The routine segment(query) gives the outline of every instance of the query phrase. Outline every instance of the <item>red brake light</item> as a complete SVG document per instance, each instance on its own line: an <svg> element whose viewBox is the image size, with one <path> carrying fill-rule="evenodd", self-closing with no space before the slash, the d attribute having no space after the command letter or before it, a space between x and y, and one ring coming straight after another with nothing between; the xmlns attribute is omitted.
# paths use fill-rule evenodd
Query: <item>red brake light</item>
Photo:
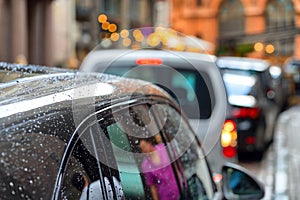
<svg viewBox="0 0 300 200"><path fill-rule="evenodd" d="M255 137L251 136L247 137L245 140L246 144L255 144L255 140L256 142Z"/></svg>
<svg viewBox="0 0 300 200"><path fill-rule="evenodd" d="M236 155L236 151L237 139L236 125L235 121L231 120L226 120L223 125L221 136L221 144L223 148L223 155L228 158L231 158L235 156Z"/></svg>
<svg viewBox="0 0 300 200"><path fill-rule="evenodd" d="M228 147L224 147L223 150L223 155L228 158L234 158L232 157L236 156L236 148L229 146Z"/></svg>
<svg viewBox="0 0 300 200"><path fill-rule="evenodd" d="M233 117L238 118L245 118L249 117L253 119L257 118L259 114L259 108L241 108L233 110Z"/></svg>
<svg viewBox="0 0 300 200"><path fill-rule="evenodd" d="M161 65L162 63L162 59L158 58L140 58L136 60L136 64L141 65Z"/></svg>

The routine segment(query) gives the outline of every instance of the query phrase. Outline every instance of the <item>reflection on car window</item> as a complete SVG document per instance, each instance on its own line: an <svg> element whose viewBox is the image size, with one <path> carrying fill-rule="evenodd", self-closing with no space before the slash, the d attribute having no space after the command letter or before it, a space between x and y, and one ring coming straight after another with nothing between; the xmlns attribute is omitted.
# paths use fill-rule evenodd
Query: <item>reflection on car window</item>
<svg viewBox="0 0 300 200"><path fill-rule="evenodd" d="M178 189L174 172L170 162L168 153L162 142L156 122L151 113L147 104L135 106L130 108L128 113L124 112L117 113L122 117L116 117L119 119L116 123L109 126L108 131L110 137L113 144L114 152L116 156L121 179L122 183L125 185L124 190L125 197L130 199L135 198L146 199L150 198L157 199L179 199L179 189Z"/></svg>
<svg viewBox="0 0 300 200"><path fill-rule="evenodd" d="M205 159L193 133L186 122L176 110L166 104L138 104L125 109L118 109L117 112L105 114L98 123L89 125L81 135L77 143L69 160L61 192L61 196L67 199L91 199L92 195L98 194L103 197L121 199L156 199L156 195L160 199L211 199L214 191L209 171L207 167Z"/></svg>
<svg viewBox="0 0 300 200"><path fill-rule="evenodd" d="M194 135L186 122L178 112L174 109L165 105L161 105L156 111L165 119L161 120L165 122L163 127L163 131L166 137L168 142L168 146L172 149L173 154L171 155L175 157L175 159L179 156L179 160L177 160L184 172L183 177L185 178L181 181L187 180L187 184L188 190L186 195L188 199L211 199L213 195L213 188L210 176L210 173L203 155Z"/></svg>
<svg viewBox="0 0 300 200"><path fill-rule="evenodd" d="M72 155L69 159L64 179L63 187L61 189L61 196L65 199L82 199L80 200L89 199L123 199L123 192L119 174L117 170L116 162L112 150L111 144L104 129L103 129L97 124L90 124L80 135L80 137L74 148ZM112 122L108 121L104 121L108 124ZM68 192L68 190L73 190L72 192Z"/></svg>
<svg viewBox="0 0 300 200"><path fill-rule="evenodd" d="M234 95L247 95L251 94L254 85L256 80L255 79L253 76L249 76L233 74L229 73L224 73L223 75L223 79L225 83L225 86L229 96Z"/></svg>

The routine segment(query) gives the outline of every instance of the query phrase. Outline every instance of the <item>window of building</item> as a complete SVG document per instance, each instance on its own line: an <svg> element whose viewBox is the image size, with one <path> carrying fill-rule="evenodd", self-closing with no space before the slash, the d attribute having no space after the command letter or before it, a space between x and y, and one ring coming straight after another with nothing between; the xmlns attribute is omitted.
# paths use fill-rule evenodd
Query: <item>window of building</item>
<svg viewBox="0 0 300 200"><path fill-rule="evenodd" d="M219 33L221 38L225 36L230 36L234 37L236 35L240 35L244 33L245 31L245 25L244 8L240 0L225 0L221 5L219 11Z"/></svg>
<svg viewBox="0 0 300 200"><path fill-rule="evenodd" d="M284 32L288 30L293 30L295 27L295 22L294 20L295 16L293 4L291 0L283 0L279 1L275 0L270 0L272 1L268 1L268 4L266 10L266 31L270 33L271 34L275 34L278 32ZM280 41L276 41L276 53L280 55L289 55L293 54L294 48L294 44L293 37L290 38L280 39Z"/></svg>
<svg viewBox="0 0 300 200"><path fill-rule="evenodd" d="M295 16L294 11L293 4L291 0L280 0L282 1L274 0L270 0L272 1L268 1L268 4L266 10L266 18L267 30L272 31L279 30L283 30L289 27L293 27L294 25L294 18Z"/></svg>

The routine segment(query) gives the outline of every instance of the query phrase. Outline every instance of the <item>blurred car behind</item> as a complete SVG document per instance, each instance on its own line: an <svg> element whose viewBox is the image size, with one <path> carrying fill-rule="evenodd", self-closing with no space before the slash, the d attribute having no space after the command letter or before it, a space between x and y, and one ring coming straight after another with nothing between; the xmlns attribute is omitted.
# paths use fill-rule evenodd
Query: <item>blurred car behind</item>
<svg viewBox="0 0 300 200"><path fill-rule="evenodd" d="M219 57L217 60L217 64L221 71L228 97L228 100L232 107L231 115L236 123L237 139L237 147L240 160L252 154L258 160L262 159L264 151L273 140L273 134L277 116L280 111L280 107L275 100L275 89L272 87L273 79L270 74L270 66L268 62L258 59L235 57Z"/></svg>
<svg viewBox="0 0 300 200"><path fill-rule="evenodd" d="M171 166L169 173L176 177L176 185L171 186L177 188L181 199L231 199L236 198L243 199L261 199L264 195L264 188L254 177L241 167L231 164L227 164L222 167L222 190L218 190L212 178L211 171L207 163L199 142L176 103L170 99L169 95L159 88L145 82L100 74L72 73L59 73L53 74L40 75L28 78L23 78L0 85L0 151L0 193L1 199L119 199L148 199L154 196L145 178L147 173L153 172L152 168L146 172L142 171L140 165L142 160L150 155L140 152L139 144L141 139L151 139L167 151L169 160L166 164ZM156 180L158 184L162 182L168 186L166 182Z"/></svg>
<svg viewBox="0 0 300 200"><path fill-rule="evenodd" d="M221 127L214 126L216 114L220 116L223 123L226 115L226 100L225 91L221 77L215 64L216 56L187 52L179 52L167 50L151 49L128 50L124 49L93 50L85 59L80 70L90 72L99 72L117 75L125 77L141 79L148 81L159 86L168 92L173 98L177 100L181 108L187 116L191 125L202 142L204 150L207 154L209 161L216 172L220 170L220 166L227 161L236 162L236 158L235 149L231 149L232 154L224 154L220 142L219 138L221 131ZM217 113L216 110L221 104L224 109Z"/></svg>

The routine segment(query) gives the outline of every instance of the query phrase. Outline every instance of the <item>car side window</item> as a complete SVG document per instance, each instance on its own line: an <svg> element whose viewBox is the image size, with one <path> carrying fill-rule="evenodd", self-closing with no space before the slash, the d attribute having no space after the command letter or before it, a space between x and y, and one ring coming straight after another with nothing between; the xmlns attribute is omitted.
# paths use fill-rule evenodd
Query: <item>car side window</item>
<svg viewBox="0 0 300 200"><path fill-rule="evenodd" d="M165 104L160 104L156 110L158 115L160 115L161 119L160 121L164 122L163 127L163 133L166 140L166 145L172 149L172 155L171 159L179 162L184 174L183 173L184 178L187 182L187 195L186 193L188 199L210 199L213 197L214 189L213 183L211 177L211 175L206 162L205 157L200 147L194 134L185 119L179 114L177 110Z"/></svg>
<svg viewBox="0 0 300 200"><path fill-rule="evenodd" d="M90 124L82 131L78 133L78 139L74 147L72 154L69 159L64 176L63 183L60 192L61 199L78 199L82 200L95 199L121 199L124 197L119 173L117 169L116 163L109 138L102 125L95 122L94 124Z"/></svg>
<svg viewBox="0 0 300 200"><path fill-rule="evenodd" d="M214 191L206 161L200 147L197 142L194 134L187 123L178 112L167 104L156 104L152 103L145 103L124 108L112 111L104 115L98 114L100 120L94 124L90 124L80 133L78 133L78 139L76 143L67 165L63 183L60 192L62 199L91 199L94 195L103 199L111 198L122 199L156 199L156 195L161 199L176 199L180 198L191 199L211 199Z"/></svg>
<svg viewBox="0 0 300 200"><path fill-rule="evenodd" d="M113 146L114 153L116 157L118 168L123 185L124 195L126 199L178 199L180 196L180 190L177 179L177 173L176 169L169 159L169 153L161 137L160 131L155 118L152 114L151 105L145 104L136 105L118 112L113 115L116 122L107 127L108 132Z"/></svg>

